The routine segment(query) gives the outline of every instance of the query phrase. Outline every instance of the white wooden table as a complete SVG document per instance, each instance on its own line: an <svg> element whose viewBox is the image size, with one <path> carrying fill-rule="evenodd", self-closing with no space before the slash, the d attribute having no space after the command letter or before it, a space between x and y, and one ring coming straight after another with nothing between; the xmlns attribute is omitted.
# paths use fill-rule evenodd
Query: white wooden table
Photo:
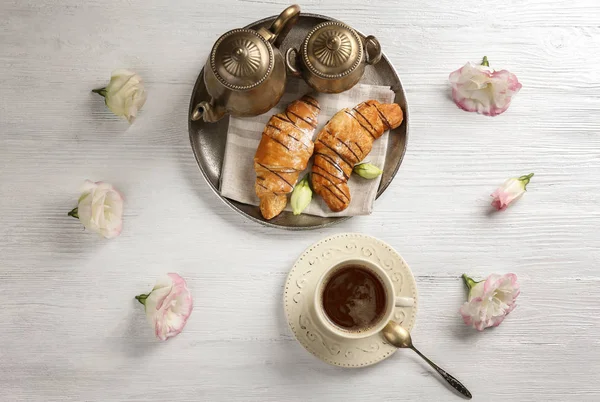
<svg viewBox="0 0 600 402"><path fill-rule="evenodd" d="M412 125L406 158L393 184L378 202L373 216L356 218L325 230L296 233L264 228L235 214L212 193L199 172L188 141L187 112L192 87L213 43L221 33L283 10L287 1L152 1L4 0L0 5L0 384L2 401L334 401L459 401L417 356L406 350L371 368L352 370L328 366L307 353L290 334L282 310L282 285L293 262L307 246L327 235L351 231L374 235L393 245L409 263L417 279L420 301L414 337L420 349L464 382L479 401L600 401L600 95L600 4L595 0L529 0L501 2L489 0L428 0L393 2L305 0L303 11L330 15L378 37L391 61L396 65L409 97ZM462 112L450 101L447 75L468 60L477 61L487 54L493 67L507 68L516 73L524 87L506 114L493 118ZM464 271L480 278L490 273L516 272L523 286L518 307L499 328L480 333L466 327L457 312L466 295L460 276ZM165 343L157 342L134 295L149 290L157 277L172 270L187 278L195 299L195 309L183 334ZM76 203L79 185L86 179L111 181L126 195L125 228L120 237L109 242L82 230L79 222L65 215ZM132 127L111 115L91 89L105 85L113 68L130 67L145 77L150 98ZM504 213L488 215L489 193L507 177L536 172L525 198Z"/></svg>

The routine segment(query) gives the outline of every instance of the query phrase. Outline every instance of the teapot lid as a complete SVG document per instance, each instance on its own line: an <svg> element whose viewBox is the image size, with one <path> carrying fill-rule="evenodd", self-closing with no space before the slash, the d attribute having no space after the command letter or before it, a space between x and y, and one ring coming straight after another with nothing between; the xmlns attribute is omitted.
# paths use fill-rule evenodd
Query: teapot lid
<svg viewBox="0 0 600 402"><path fill-rule="evenodd" d="M213 46L210 57L211 68L218 80L225 86L234 90L247 90L259 85L267 78L273 69L274 57L272 46L265 38L255 31L250 29L236 29L223 34Z"/></svg>
<svg viewBox="0 0 600 402"><path fill-rule="evenodd" d="M317 25L308 34L303 43L302 50L303 60L305 65L312 73L323 78L332 79L340 78L352 72L360 63L363 57L363 49L362 42L356 31L347 25L337 21L328 21Z"/></svg>

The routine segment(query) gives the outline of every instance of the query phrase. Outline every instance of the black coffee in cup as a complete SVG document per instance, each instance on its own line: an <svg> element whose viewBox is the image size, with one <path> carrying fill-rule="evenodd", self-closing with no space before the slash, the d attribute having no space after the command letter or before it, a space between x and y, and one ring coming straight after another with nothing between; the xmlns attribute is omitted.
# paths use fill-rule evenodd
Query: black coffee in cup
<svg viewBox="0 0 600 402"><path fill-rule="evenodd" d="M377 275L364 266L358 265L348 265L335 270L327 280L323 288L322 301L324 312L331 322L343 329L354 332L360 332L369 329L378 323L386 311L386 292L383 284Z"/></svg>

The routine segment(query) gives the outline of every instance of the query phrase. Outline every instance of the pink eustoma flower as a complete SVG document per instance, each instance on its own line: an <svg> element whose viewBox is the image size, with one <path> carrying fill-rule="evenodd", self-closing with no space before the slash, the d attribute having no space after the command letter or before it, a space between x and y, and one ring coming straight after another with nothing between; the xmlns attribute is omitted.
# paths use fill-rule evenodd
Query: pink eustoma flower
<svg viewBox="0 0 600 402"><path fill-rule="evenodd" d="M489 327L495 327L501 324L505 318L516 306L516 299L520 293L519 286L516 275L511 273L503 275L493 274L488 277L485 281L476 282L464 274L463 278L469 289L468 301L463 304L459 310L465 324L481 331Z"/></svg>
<svg viewBox="0 0 600 402"><path fill-rule="evenodd" d="M494 191L491 195L493 198L492 207L499 211L503 211L513 202L520 198L526 191L526 187L534 173L522 176L518 178L511 178L505 181L503 185Z"/></svg>
<svg viewBox="0 0 600 402"><path fill-rule="evenodd" d="M477 65L469 62L459 69L451 73L449 78L452 88L452 96L455 103L462 109L466 111L479 113L490 116L495 116L500 114L507 110L511 102L513 96L517 94L522 87L515 75L506 70L496 71L490 68L485 56L482 65Z"/></svg>
<svg viewBox="0 0 600 402"><path fill-rule="evenodd" d="M156 337L163 341L175 336L179 334L185 326L193 308L193 301L185 280L176 273L169 273L168 275L157 281L157 283L149 294L142 294L135 297L139 302L144 304L147 317L150 323L154 328Z"/></svg>

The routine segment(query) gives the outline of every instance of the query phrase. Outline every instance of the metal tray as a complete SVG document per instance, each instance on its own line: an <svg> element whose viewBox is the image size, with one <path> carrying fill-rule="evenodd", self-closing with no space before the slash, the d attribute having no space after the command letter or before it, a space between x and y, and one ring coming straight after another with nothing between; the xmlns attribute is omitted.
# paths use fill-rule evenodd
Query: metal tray
<svg viewBox="0 0 600 402"><path fill-rule="evenodd" d="M225 149L229 118L225 117L217 123L209 123L189 120L189 135L192 149L202 174L216 195L235 211L254 221L267 226L291 230L303 230L320 228L344 221L351 217L322 217L303 214L295 217L291 212L284 211L277 217L269 221L262 218L258 207L237 202L223 197L219 192L221 170ZM381 183L378 189L377 198L383 193L392 181L400 166L406 150L409 121L409 111L405 93L396 71L384 53L380 62L373 66L367 66L360 82L366 84L389 85L395 93L395 102L401 106L404 112L404 121L401 126L391 131ZM302 13L298 21L289 33L280 47L283 54L291 46L299 47L311 28L322 22L336 20L322 15ZM195 84L190 103L189 117L193 109L198 102L208 97L204 83L202 69ZM268 27L277 16L273 16L249 24L247 28L257 29L261 27ZM385 42L381 45L385 51Z"/></svg>

